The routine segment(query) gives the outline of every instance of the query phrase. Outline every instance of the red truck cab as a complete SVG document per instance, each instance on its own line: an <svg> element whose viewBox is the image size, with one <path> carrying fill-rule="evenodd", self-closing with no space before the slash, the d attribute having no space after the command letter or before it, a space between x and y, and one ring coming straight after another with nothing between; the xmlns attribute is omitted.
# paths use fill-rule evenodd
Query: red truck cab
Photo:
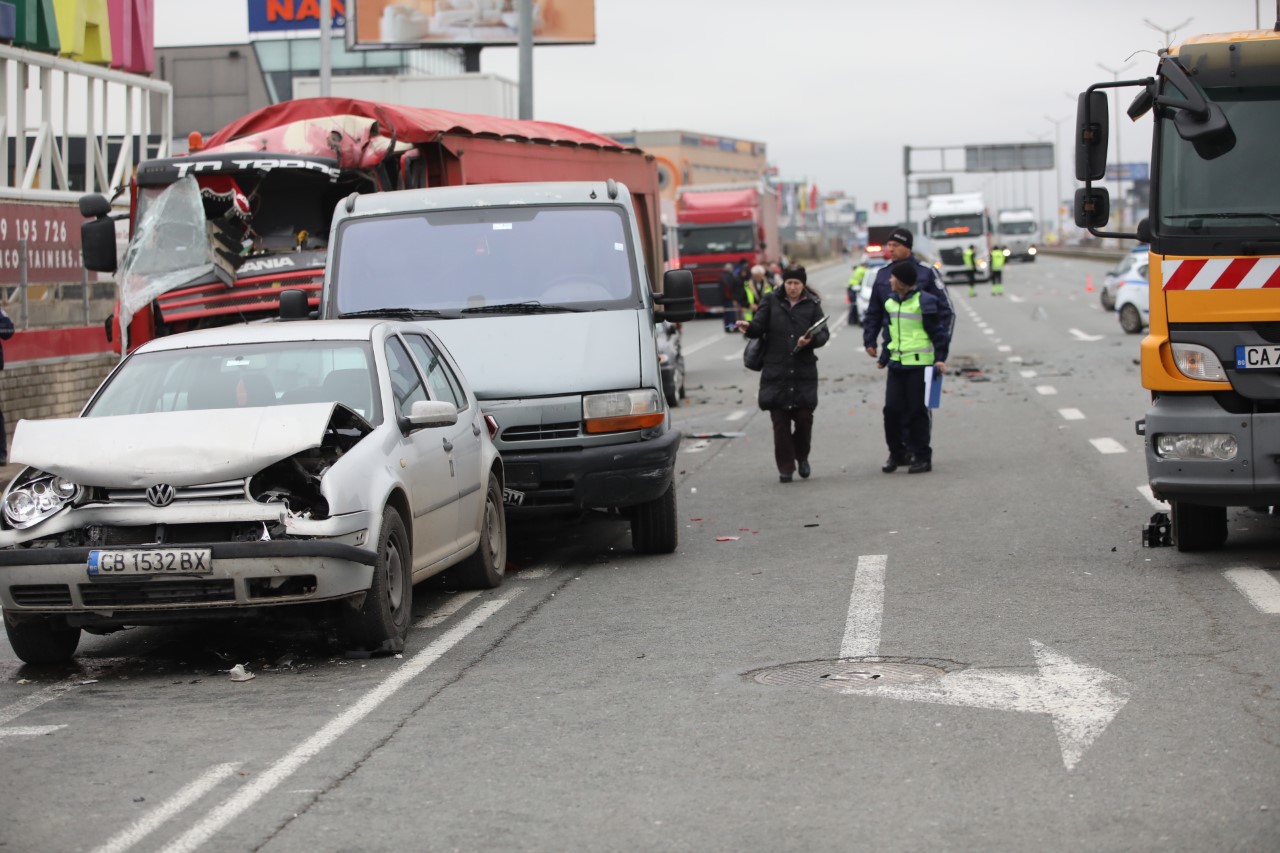
<svg viewBox="0 0 1280 853"><path fill-rule="evenodd" d="M751 264L767 265L781 258L776 190L763 182L742 184L681 186L676 198L679 252L681 267L694 273L696 311L701 314L723 312L723 299L720 277L726 263L735 264L745 259Z"/></svg>

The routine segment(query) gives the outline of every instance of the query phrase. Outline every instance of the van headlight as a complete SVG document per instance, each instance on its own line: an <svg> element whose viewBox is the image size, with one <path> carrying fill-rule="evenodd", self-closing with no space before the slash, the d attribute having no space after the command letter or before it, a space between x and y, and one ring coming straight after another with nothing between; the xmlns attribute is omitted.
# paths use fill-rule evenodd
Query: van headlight
<svg viewBox="0 0 1280 853"><path fill-rule="evenodd" d="M1238 452L1238 442L1233 434L1166 433L1155 436L1155 453L1162 458L1174 460L1208 460L1229 461L1235 458Z"/></svg>
<svg viewBox="0 0 1280 853"><path fill-rule="evenodd" d="M655 389L636 389L583 396L583 415L586 433L602 433L626 431L660 426L665 417L661 398Z"/></svg>
<svg viewBox="0 0 1280 853"><path fill-rule="evenodd" d="M45 520L76 501L83 491L80 486L62 477L36 471L9 489L4 496L3 509L5 518L14 528L23 529Z"/></svg>
<svg viewBox="0 0 1280 853"><path fill-rule="evenodd" d="M1192 344L1171 343L1171 350L1175 364L1181 373L1188 378L1197 380L1228 383L1225 371L1221 362L1214 352L1206 347Z"/></svg>
<svg viewBox="0 0 1280 853"><path fill-rule="evenodd" d="M1037 253L1037 249L1034 245L1028 248L1028 254L1031 256L1035 256ZM1005 253L1008 254L1008 252Z"/></svg>

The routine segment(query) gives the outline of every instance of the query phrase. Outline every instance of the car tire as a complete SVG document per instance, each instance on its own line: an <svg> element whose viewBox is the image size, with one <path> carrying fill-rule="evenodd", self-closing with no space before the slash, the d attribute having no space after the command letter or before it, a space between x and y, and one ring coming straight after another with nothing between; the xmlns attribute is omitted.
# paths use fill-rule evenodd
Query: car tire
<svg viewBox="0 0 1280 853"><path fill-rule="evenodd" d="M4 617L5 628L9 643L17 657L28 664L47 664L64 663L72 658L80 640L81 629L69 625L63 616L21 616L5 612Z"/></svg>
<svg viewBox="0 0 1280 853"><path fill-rule="evenodd" d="M1119 320L1121 328L1127 333L1132 334L1136 334L1142 331L1143 326L1140 311L1131 303L1121 307L1119 313Z"/></svg>
<svg viewBox="0 0 1280 853"><path fill-rule="evenodd" d="M1115 311L1115 302L1114 295L1104 286L1099 293L1100 303L1105 311Z"/></svg>
<svg viewBox="0 0 1280 853"><path fill-rule="evenodd" d="M653 500L633 507L631 514L631 530L633 549L640 554L662 554L675 552L678 542L678 529L676 521L676 500L673 481L661 496Z"/></svg>
<svg viewBox="0 0 1280 853"><path fill-rule="evenodd" d="M461 563L450 573L461 587L472 589L490 589L498 587L502 583L505 573L507 549L507 532L502 490L497 475L490 473L482 514L479 543L475 552Z"/></svg>
<svg viewBox="0 0 1280 853"><path fill-rule="evenodd" d="M403 519L398 511L389 507L384 510L378 543L377 557L370 586L359 609L346 609L345 614L346 639L356 648L371 651L397 652L402 650L411 619L412 605L412 554Z"/></svg>
<svg viewBox="0 0 1280 853"><path fill-rule="evenodd" d="M1185 552L1211 550L1219 548L1226 542L1228 531L1225 507L1197 505L1178 501L1171 502L1171 526L1174 543L1179 551Z"/></svg>

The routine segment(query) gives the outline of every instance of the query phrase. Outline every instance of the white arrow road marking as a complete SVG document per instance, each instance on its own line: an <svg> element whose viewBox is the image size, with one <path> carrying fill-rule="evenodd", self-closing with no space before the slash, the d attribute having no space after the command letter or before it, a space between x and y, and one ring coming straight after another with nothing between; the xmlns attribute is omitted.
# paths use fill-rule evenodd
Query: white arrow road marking
<svg viewBox="0 0 1280 853"><path fill-rule="evenodd" d="M96 849L92 853L121 853L140 842L171 818L192 804L226 778L233 774L239 765L234 763L225 763L214 767L176 793L163 803L139 819Z"/></svg>
<svg viewBox="0 0 1280 853"><path fill-rule="evenodd" d="M0 738L11 736L36 736L45 735L66 727L66 725L46 725L44 726L26 726L0 727Z"/></svg>
<svg viewBox="0 0 1280 853"><path fill-rule="evenodd" d="M864 555L859 557L846 621L846 625L840 653L841 658L872 656L878 655L883 608L884 582L887 555Z"/></svg>
<svg viewBox="0 0 1280 853"><path fill-rule="evenodd" d="M1170 507L1168 503L1155 498L1150 485L1141 485L1136 488L1154 508L1159 511L1170 512Z"/></svg>
<svg viewBox="0 0 1280 853"><path fill-rule="evenodd" d="M1072 328L1067 331L1076 339L1076 340L1090 342L1101 340L1106 336L1103 335L1094 335L1086 333L1078 329Z"/></svg>
<svg viewBox="0 0 1280 853"><path fill-rule="evenodd" d="M938 679L908 684L884 684L871 687L851 687L840 691L846 694L864 694L932 704L1051 714L1065 768L1070 772L1128 700L1127 688L1122 680L1100 669L1077 663L1035 641L1030 640L1039 670L1039 675L1025 675L996 670L965 670L948 674Z"/></svg>
<svg viewBox="0 0 1280 853"><path fill-rule="evenodd" d="M1089 441L1101 454L1111 454L1126 453L1126 448L1116 440L1108 437L1089 439Z"/></svg>
<svg viewBox="0 0 1280 853"><path fill-rule="evenodd" d="M199 820L188 830L164 848L164 853L190 853L212 839L217 832L272 791L308 762L439 659L524 590L516 588L499 598L483 603L456 625L406 661L382 682L316 732Z"/></svg>
<svg viewBox="0 0 1280 853"><path fill-rule="evenodd" d="M1270 614L1280 613L1280 582L1268 572L1260 569L1244 568L1237 568L1224 571L1224 576L1244 594L1259 611Z"/></svg>

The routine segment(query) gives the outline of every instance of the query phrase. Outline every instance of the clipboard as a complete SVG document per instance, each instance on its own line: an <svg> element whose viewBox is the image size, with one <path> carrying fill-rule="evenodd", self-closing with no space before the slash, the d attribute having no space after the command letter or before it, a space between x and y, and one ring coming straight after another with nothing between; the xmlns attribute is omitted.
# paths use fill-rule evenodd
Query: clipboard
<svg viewBox="0 0 1280 853"><path fill-rule="evenodd" d="M800 337L811 337L818 330L827 324L829 317L824 315L823 317L810 326ZM797 347L793 349L793 355L799 352L801 348L797 346Z"/></svg>
<svg viewBox="0 0 1280 853"><path fill-rule="evenodd" d="M940 407L943 378L933 366L929 366L924 372L924 399L927 408L936 409Z"/></svg>

